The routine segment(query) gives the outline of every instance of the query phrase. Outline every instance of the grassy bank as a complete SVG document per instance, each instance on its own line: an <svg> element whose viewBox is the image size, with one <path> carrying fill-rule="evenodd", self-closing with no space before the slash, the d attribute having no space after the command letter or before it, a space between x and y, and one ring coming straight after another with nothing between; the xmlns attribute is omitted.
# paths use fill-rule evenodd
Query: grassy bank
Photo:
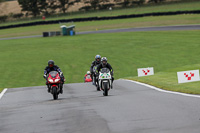
<svg viewBox="0 0 200 133"><path fill-rule="evenodd" d="M30 39L10 40L1 41L0 58L1 62L0 66L1 68L0 73L5 76L0 82L0 88L8 88L26 86L33 86L44 85L45 81L42 77L44 69L49 59L55 60L56 64L60 66L66 77L68 83L83 82L83 77L85 73L89 69L91 62L96 54L100 54L103 56L107 56L108 60L113 66L115 73L115 78L132 77L129 79L132 79L148 83L165 89L176 90L189 93L200 94L200 90L199 88L200 82L196 82L185 84L177 84L176 73L178 71L196 69L200 66L199 61L200 43L200 31L164 31L160 32L143 32L121 33L100 34L84 35L80 35L72 37L63 37L41 38ZM156 67L155 68L156 75L147 77L137 78L137 68L144 67L148 67L150 66Z"/></svg>
<svg viewBox="0 0 200 133"><path fill-rule="evenodd" d="M169 69L168 69L165 71L157 72L156 71L154 76L142 77L137 77L137 76L125 78L128 79L133 80L149 84L157 87L163 89L171 91L181 92L185 93L196 94L200 94L200 83L198 82L194 82L178 84L177 73L179 71L195 70L200 69L200 65L199 62L195 62L199 64L186 65L181 67L180 67ZM155 70L155 72L157 68L156 66Z"/></svg>
<svg viewBox="0 0 200 133"><path fill-rule="evenodd" d="M100 21L93 21L89 22L75 23L76 27L76 31L93 31L97 29L100 30L109 29L128 28L139 27L158 26L176 25L193 24L200 24L200 19L199 15L193 15L180 15L172 16L152 17L137 18L129 19L114 20ZM54 24L56 25L46 25L38 26L26 27L16 28L10 29L0 30L0 38L12 37L23 36L38 35L42 35L42 32L47 31L59 31L60 29L60 25L58 24Z"/></svg>
<svg viewBox="0 0 200 133"><path fill-rule="evenodd" d="M183 11L196 10L200 10L200 1L191 1L189 2L181 2L165 3L161 4L145 5L137 7L126 8L118 9L113 9L112 11L104 10L97 11L83 12L72 13L64 14L53 15L45 18L47 19L45 20L57 20L62 19L81 18L92 17L113 16L122 15L139 14L148 13L159 12L178 11ZM1 23L0 26L8 25L13 24L26 23L30 22L41 21L42 20L40 16L39 18L29 19L31 18L24 20L20 20L11 22Z"/></svg>

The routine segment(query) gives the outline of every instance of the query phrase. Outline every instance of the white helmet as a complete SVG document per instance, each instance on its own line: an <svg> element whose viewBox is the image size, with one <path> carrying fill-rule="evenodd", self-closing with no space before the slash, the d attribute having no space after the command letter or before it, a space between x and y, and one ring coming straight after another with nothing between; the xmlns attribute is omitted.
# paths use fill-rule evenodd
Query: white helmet
<svg viewBox="0 0 200 133"><path fill-rule="evenodd" d="M90 71L87 71L87 75L90 75L91 74Z"/></svg>

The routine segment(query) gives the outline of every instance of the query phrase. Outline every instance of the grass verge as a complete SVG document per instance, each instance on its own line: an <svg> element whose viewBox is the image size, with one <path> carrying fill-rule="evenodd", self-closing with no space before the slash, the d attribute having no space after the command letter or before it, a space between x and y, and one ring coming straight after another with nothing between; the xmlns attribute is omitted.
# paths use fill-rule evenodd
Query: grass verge
<svg viewBox="0 0 200 133"><path fill-rule="evenodd" d="M152 17L137 18L127 19L115 20L99 21L83 22L79 23L75 23L76 27L76 31L93 31L98 29L99 30L111 29L126 28L140 27L157 26L177 25L192 24L200 24L200 19L199 15L193 15L180 15L172 16ZM55 24L53 25L46 25L27 27L16 28L10 29L0 30L0 38L14 37L21 36L40 35L42 35L42 32L54 31L58 31L60 30L60 26L59 24Z"/></svg>
<svg viewBox="0 0 200 133"><path fill-rule="evenodd" d="M83 82L83 77L87 70L89 70L90 65L96 54L100 54L107 57L109 62L112 64L115 72L115 78L132 77L128 79L133 79L154 85L158 87L170 90L190 93L195 94L200 94L200 82L196 82L184 84L177 84L176 72L184 70L198 69L200 66L199 61L200 43L200 31L163 31L157 32L141 32L119 33L99 34L81 35L70 37L37 38L33 39L7 40L1 41L0 58L1 62L0 66L1 68L0 73L4 76L0 82L1 88L9 88L27 86L33 86L44 85L45 82L42 76L43 74L43 70L47 64L47 60L51 59L55 60L56 64L60 66L61 69L64 73L68 83L72 83ZM137 78L137 68L145 67L149 67L151 66L155 67L156 75L147 77Z"/></svg>
<svg viewBox="0 0 200 133"><path fill-rule="evenodd" d="M182 71L193 70L200 69L200 64L191 64L193 65L188 65L180 67L173 69L168 69L167 71L157 72L156 71L155 75L146 77L137 77L137 76L125 78L128 79L133 80L149 84L157 87L163 89L171 91L181 92L185 93L194 94L200 94L200 83L198 82L194 82L178 84L177 73L178 71Z"/></svg>
<svg viewBox="0 0 200 133"><path fill-rule="evenodd" d="M2 87L1 89L0 87L0 94L3 90Z"/></svg>

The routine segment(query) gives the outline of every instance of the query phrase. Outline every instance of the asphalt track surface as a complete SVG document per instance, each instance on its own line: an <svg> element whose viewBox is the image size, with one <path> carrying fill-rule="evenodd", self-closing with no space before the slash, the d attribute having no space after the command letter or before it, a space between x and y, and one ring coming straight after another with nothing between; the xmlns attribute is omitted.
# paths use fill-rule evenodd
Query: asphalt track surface
<svg viewBox="0 0 200 133"><path fill-rule="evenodd" d="M200 98L190 97L160 92L144 86L131 82L123 80L116 80L114 83L114 89L109 91L109 96L105 97L103 96L102 92L97 92L94 86L88 83L64 84L64 93L60 95L58 100L52 100L52 95L48 94L45 86L20 88L9 89L5 94L0 101L0 132L3 133L200 133Z"/></svg>
<svg viewBox="0 0 200 133"><path fill-rule="evenodd" d="M149 27L135 28L119 29L102 30L96 31L91 31L81 32L77 32L77 35L84 34L89 34L106 33L110 33L127 32L131 32L152 31L168 31L179 30L177 31L182 30L200 30L200 25L178 25L176 26L167 26L153 27ZM32 36L28 36L18 37L4 38L0 38L0 40L7 40L18 39L31 38L35 38L42 37L42 35L36 35Z"/></svg>

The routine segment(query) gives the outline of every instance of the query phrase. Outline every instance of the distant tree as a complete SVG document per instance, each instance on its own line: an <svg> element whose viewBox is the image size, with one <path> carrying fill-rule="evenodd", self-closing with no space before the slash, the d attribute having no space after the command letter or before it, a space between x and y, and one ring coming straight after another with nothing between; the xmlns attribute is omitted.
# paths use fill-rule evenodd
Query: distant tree
<svg viewBox="0 0 200 133"><path fill-rule="evenodd" d="M51 14L55 13L58 8L59 8L58 4L58 0L47 0L48 6L47 8L49 9L49 13Z"/></svg>
<svg viewBox="0 0 200 133"><path fill-rule="evenodd" d="M99 4L98 5L99 9L109 9L107 8L112 7L116 4L111 3L111 1L109 0L99 0Z"/></svg>
<svg viewBox="0 0 200 133"><path fill-rule="evenodd" d="M59 0L60 3L59 6L61 9L63 13L65 13L67 9L66 4L67 6L70 0Z"/></svg>
<svg viewBox="0 0 200 133"><path fill-rule="evenodd" d="M20 13L16 13L18 14L13 14L12 17L16 19L18 19L24 16L24 14Z"/></svg>
<svg viewBox="0 0 200 133"><path fill-rule="evenodd" d="M41 8L42 10L40 11L44 14L42 15L47 15L54 14L59 7L58 4L59 6L58 0L46 0L46 2L42 3Z"/></svg>
<svg viewBox="0 0 200 133"><path fill-rule="evenodd" d="M3 2L6 0L0 0L0 5L2 1Z"/></svg>
<svg viewBox="0 0 200 133"><path fill-rule="evenodd" d="M138 5L139 6L145 3L145 0L133 0L132 3L132 5Z"/></svg>
<svg viewBox="0 0 200 133"><path fill-rule="evenodd" d="M40 15L41 11L46 7L44 6L46 2L46 0L18 0L19 5L21 6L23 12L24 11L29 12L35 17L38 15Z"/></svg>
<svg viewBox="0 0 200 133"><path fill-rule="evenodd" d="M59 7L63 13L66 13L67 9L71 6L75 4L74 3L80 2L80 0L58 0L59 2Z"/></svg>
<svg viewBox="0 0 200 133"><path fill-rule="evenodd" d="M110 3L104 3L106 4L99 5L99 9L107 9L114 6L114 4Z"/></svg>
<svg viewBox="0 0 200 133"><path fill-rule="evenodd" d="M166 0L149 0L149 2L159 3L164 1Z"/></svg>
<svg viewBox="0 0 200 133"><path fill-rule="evenodd" d="M141 5L145 3L145 0L116 0L114 1L118 3L117 4L122 6L123 7L127 7L133 5Z"/></svg>
<svg viewBox="0 0 200 133"><path fill-rule="evenodd" d="M91 6L94 10L96 10L99 4L99 0L90 0Z"/></svg>
<svg viewBox="0 0 200 133"><path fill-rule="evenodd" d="M6 15L2 16L0 16L0 23L3 22L5 22L7 20L8 16Z"/></svg>
<svg viewBox="0 0 200 133"><path fill-rule="evenodd" d="M129 6L129 5L131 2L131 0L120 0L122 1L117 0L115 1L120 2L117 4L123 7L125 7Z"/></svg>
<svg viewBox="0 0 200 133"><path fill-rule="evenodd" d="M49 1L48 0L44 0L44 2L40 3L40 11L39 9L40 13L39 14L43 13L41 14L45 15L48 15L49 14L48 9L48 3Z"/></svg>
<svg viewBox="0 0 200 133"><path fill-rule="evenodd" d="M88 11L92 8L91 5L87 5L82 7L78 10L83 11Z"/></svg>
<svg viewBox="0 0 200 133"><path fill-rule="evenodd" d="M83 0L84 4L85 5L78 10L82 10L87 11L91 9L96 10L99 6L99 4L100 0Z"/></svg>

